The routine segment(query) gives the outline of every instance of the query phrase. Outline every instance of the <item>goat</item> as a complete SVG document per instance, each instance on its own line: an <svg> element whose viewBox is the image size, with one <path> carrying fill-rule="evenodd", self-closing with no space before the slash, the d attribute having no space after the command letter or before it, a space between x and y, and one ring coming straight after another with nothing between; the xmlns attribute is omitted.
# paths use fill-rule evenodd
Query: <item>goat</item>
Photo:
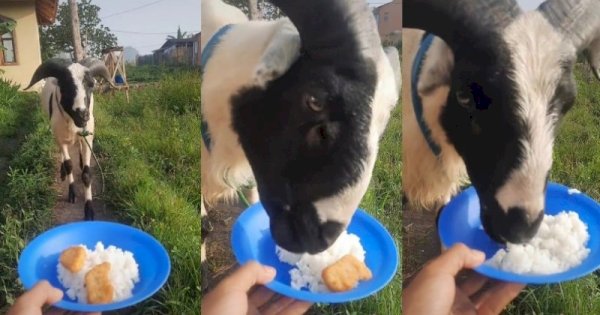
<svg viewBox="0 0 600 315"><path fill-rule="evenodd" d="M290 251L316 253L325 250L347 226L368 186L378 151L378 142L399 97L399 55L396 49L383 50L373 14L364 0L308 0L301 3L291 0L272 0L289 17L273 21L249 21L236 9L217 0L206 0L202 2L203 58L207 60L203 67L202 96L202 116L207 133L201 147L202 195L208 206L218 200L234 198L237 189L249 183L256 183L257 193L265 208L270 219L270 229L276 244ZM317 20L316 16L328 16Z"/></svg>
<svg viewBox="0 0 600 315"><path fill-rule="evenodd" d="M95 128L93 112L94 105L93 90L95 83L94 77L100 76L109 82L111 82L108 70L102 62L91 58L87 58L78 63L73 63L69 60L57 59L51 59L41 64L36 70L27 89L43 79L47 80L41 92L41 109L49 118L51 127L55 140L61 152L61 180L68 179L69 184L68 195L68 202L75 203L75 197L74 179L72 174L73 166L69 152L69 148L76 144L79 146L80 164L82 171L81 178L85 186L84 220L94 220L94 211L92 205L92 192L91 188L92 176L90 167L91 151ZM90 146L85 143L84 136Z"/></svg>
<svg viewBox="0 0 600 315"><path fill-rule="evenodd" d="M428 207L447 203L469 177L479 196L481 211L480 219L485 230L495 241L518 243L526 242L536 233L544 214L545 191L552 162L552 152L558 124L574 103L576 92L573 70L578 52L585 51L596 76L600 79L600 3L596 0L548 0L535 11L522 13L515 0L405 0L404 5L404 27L419 29L435 35L433 39L417 30L404 30L404 66L405 72L403 98L403 189L410 204ZM416 57L421 43L431 46L419 61Z"/></svg>

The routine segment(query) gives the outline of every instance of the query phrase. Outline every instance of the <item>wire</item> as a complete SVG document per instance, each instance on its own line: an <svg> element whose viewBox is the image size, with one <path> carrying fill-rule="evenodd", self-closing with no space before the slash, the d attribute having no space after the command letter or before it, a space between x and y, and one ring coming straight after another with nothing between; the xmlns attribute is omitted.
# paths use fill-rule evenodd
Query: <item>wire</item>
<svg viewBox="0 0 600 315"><path fill-rule="evenodd" d="M165 0L158 0L153 2L137 7L136 7L119 12L118 12L101 17L101 19L104 19L127 13L144 8L158 3L163 1Z"/></svg>
<svg viewBox="0 0 600 315"><path fill-rule="evenodd" d="M135 31L121 30L117 30L111 29L111 31L121 33L135 34L146 35L165 35L176 34L177 32L178 31L168 32L141 32ZM199 32L200 31L198 31L187 32L195 34Z"/></svg>

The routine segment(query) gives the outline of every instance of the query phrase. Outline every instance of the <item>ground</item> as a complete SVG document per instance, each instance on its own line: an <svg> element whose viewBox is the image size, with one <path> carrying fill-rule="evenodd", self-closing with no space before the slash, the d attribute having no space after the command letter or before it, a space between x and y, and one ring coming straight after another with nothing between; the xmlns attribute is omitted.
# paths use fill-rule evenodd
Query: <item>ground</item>
<svg viewBox="0 0 600 315"><path fill-rule="evenodd" d="M422 209L404 206L402 213L403 217L402 224L403 239L402 246L402 264L403 286L409 283L413 277L422 267L424 263L440 254L441 250L441 244L437 233L436 224L436 210Z"/></svg>

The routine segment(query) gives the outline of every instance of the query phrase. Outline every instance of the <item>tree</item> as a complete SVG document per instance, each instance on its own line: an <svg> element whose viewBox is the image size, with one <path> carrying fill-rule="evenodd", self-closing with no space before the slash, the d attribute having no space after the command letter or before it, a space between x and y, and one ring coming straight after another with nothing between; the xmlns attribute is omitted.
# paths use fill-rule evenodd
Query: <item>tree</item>
<svg viewBox="0 0 600 315"><path fill-rule="evenodd" d="M17 24L13 21L8 21L4 22L0 22L0 36L2 35L13 31L16 25ZM4 49L2 45L2 43L0 40L0 49Z"/></svg>
<svg viewBox="0 0 600 315"><path fill-rule="evenodd" d="M269 2L265 0L252 0L252 2L257 2L258 10L260 16L259 19L269 20L273 20L284 16L284 14L275 6ZM251 0L225 0L225 2L238 8L242 10L246 15L250 17L249 2Z"/></svg>
<svg viewBox="0 0 600 315"><path fill-rule="evenodd" d="M80 24L78 10L77 0L69 0L69 7L72 19L71 20L71 28L73 36L74 57L75 61L80 61L84 59L85 53L81 41L80 28Z"/></svg>
<svg viewBox="0 0 600 315"><path fill-rule="evenodd" d="M184 39L189 37L189 36L187 32L181 32L180 26L178 26L177 34L176 37L171 35L168 36L167 39Z"/></svg>
<svg viewBox="0 0 600 315"><path fill-rule="evenodd" d="M91 3L93 0L81 0L78 4L82 40L84 48L89 56L99 57L103 49L117 45L117 37L111 32L109 28L102 25L99 17L100 7ZM57 22L53 25L40 27L40 39L43 61L51 58L62 52L73 54L73 37L71 27L71 14L68 2L61 2L58 9Z"/></svg>

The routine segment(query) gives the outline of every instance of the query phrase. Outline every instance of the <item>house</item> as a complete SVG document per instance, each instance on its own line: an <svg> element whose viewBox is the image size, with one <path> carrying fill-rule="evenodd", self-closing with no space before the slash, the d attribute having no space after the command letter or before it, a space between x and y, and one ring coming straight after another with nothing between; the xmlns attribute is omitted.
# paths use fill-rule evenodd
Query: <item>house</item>
<svg viewBox="0 0 600 315"><path fill-rule="evenodd" d="M374 9L374 13L377 23L379 33L383 42L391 43L395 44L401 42L402 18L402 0L393 0L393 1L382 5Z"/></svg>
<svg viewBox="0 0 600 315"><path fill-rule="evenodd" d="M0 23L9 22L15 22L16 25L13 31L5 34L0 34L4 50L0 52L0 77L10 80L24 88L28 85L31 78L36 69L41 63L41 58L39 34L38 30L40 25L50 25L55 22L58 5L58 0L0 0Z"/></svg>
<svg viewBox="0 0 600 315"><path fill-rule="evenodd" d="M165 65L163 64L172 65L190 65L194 66L199 64L200 56L199 58L200 33L199 33L191 37L183 39L169 39L158 49L153 52L154 60L154 64Z"/></svg>

